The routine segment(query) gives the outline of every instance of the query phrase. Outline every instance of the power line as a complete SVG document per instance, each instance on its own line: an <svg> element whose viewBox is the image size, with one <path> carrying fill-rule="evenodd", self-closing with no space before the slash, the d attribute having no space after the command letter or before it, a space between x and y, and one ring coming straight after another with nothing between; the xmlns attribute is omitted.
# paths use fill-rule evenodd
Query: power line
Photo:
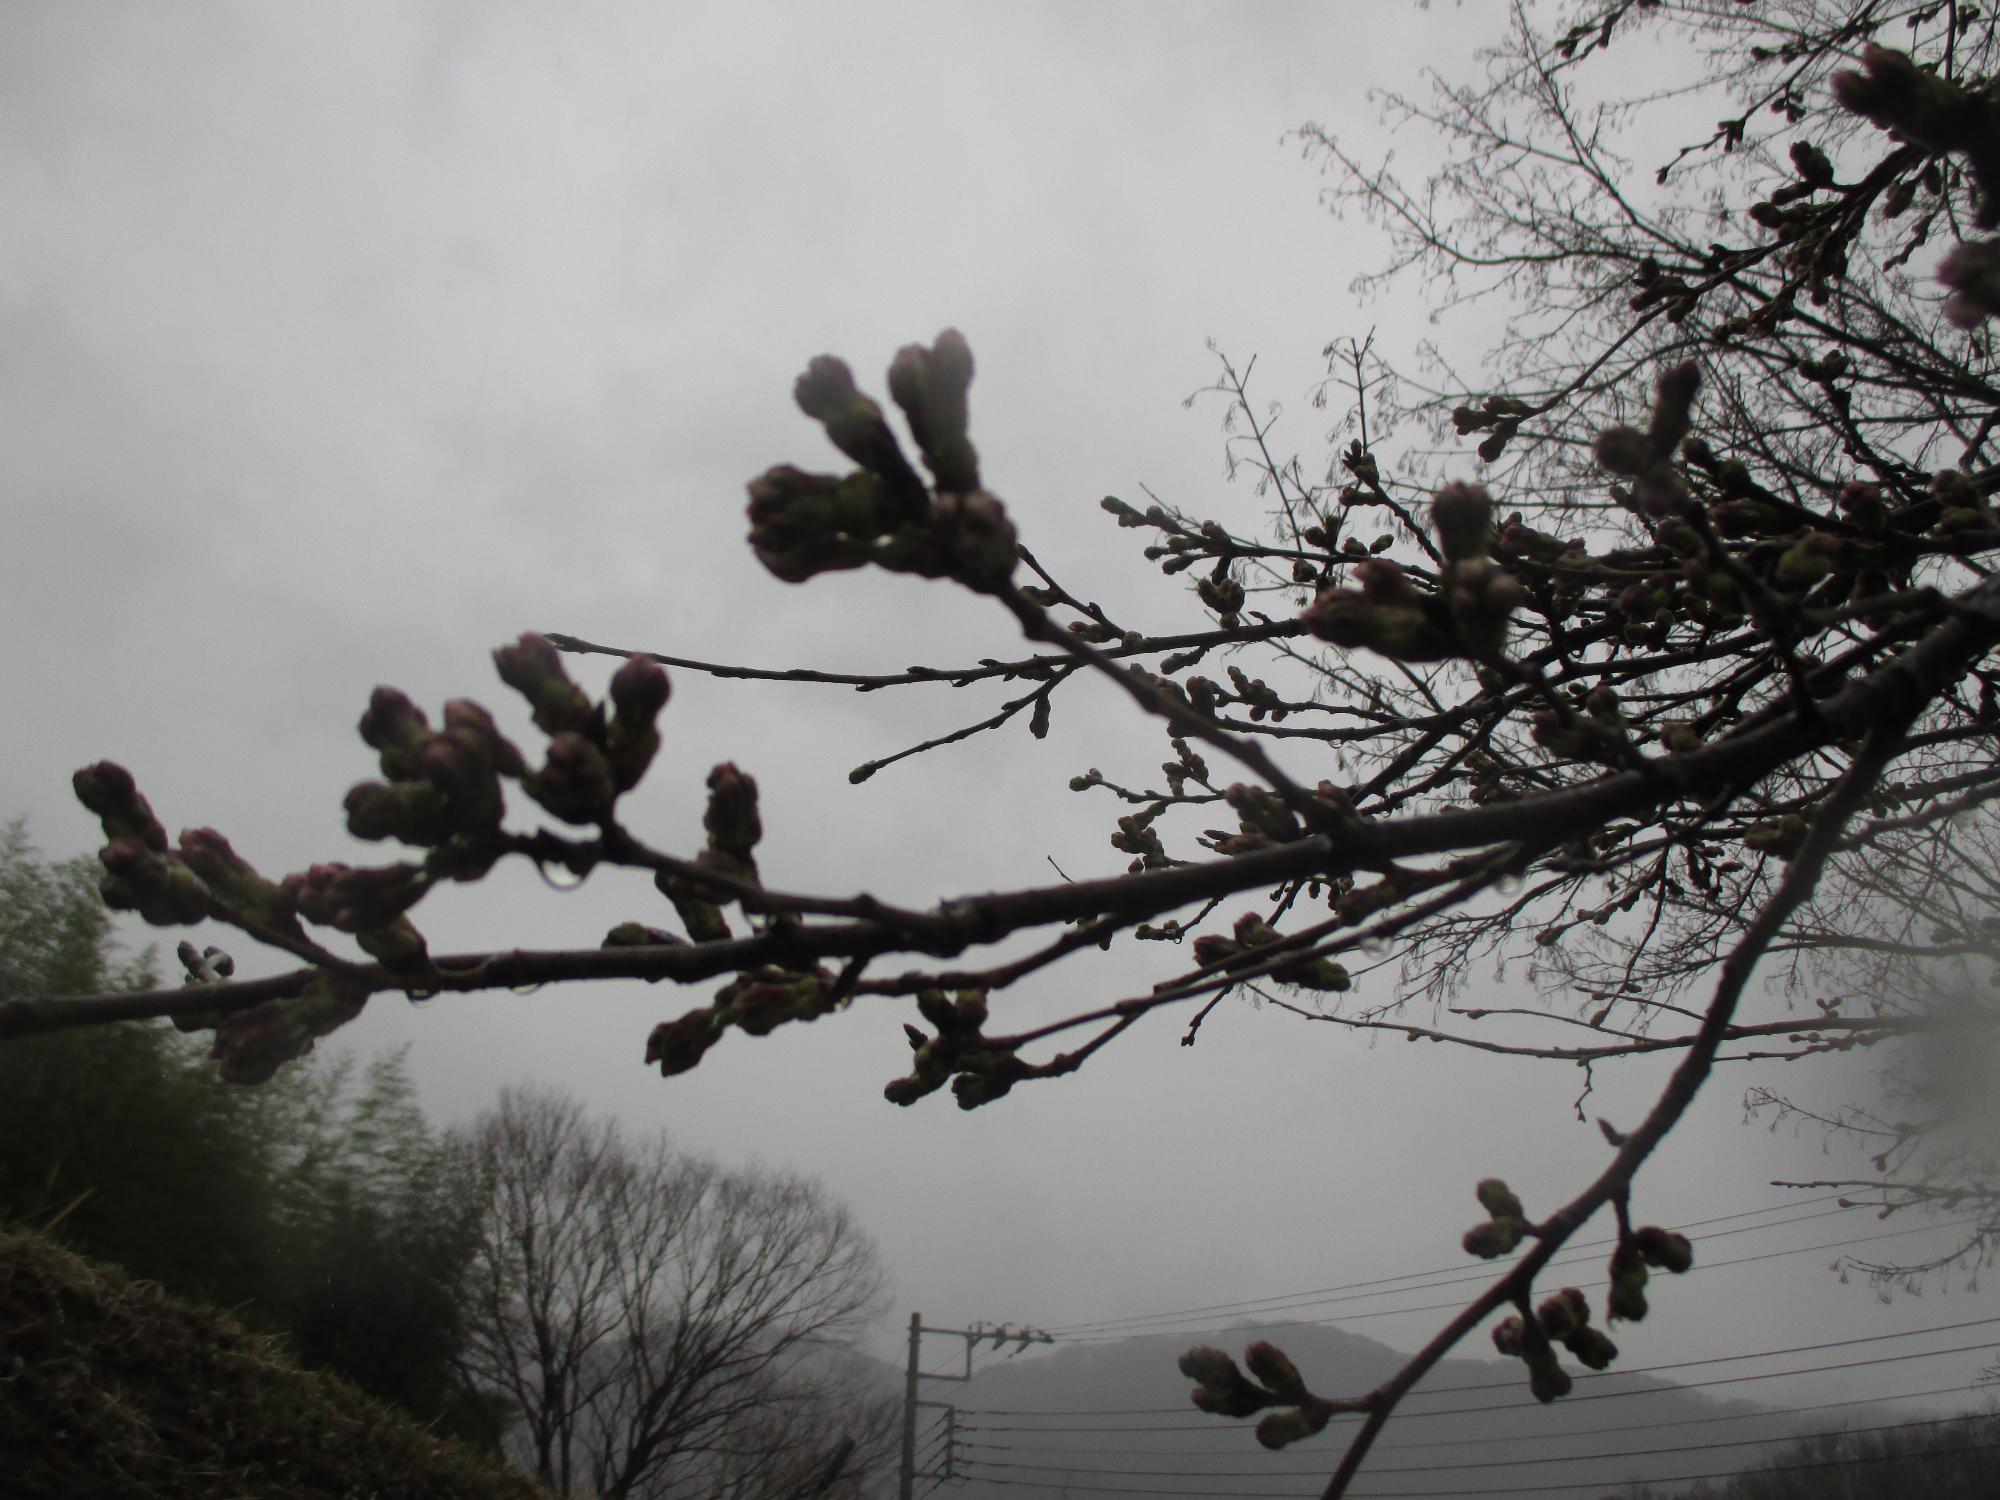
<svg viewBox="0 0 2000 1500"><path fill-rule="evenodd" d="M1810 1344L1707 1357L1583 1375L1577 1378L1583 1383L1710 1365L1812 1352L1964 1330L2000 1323L2000 1315L1926 1327ZM1088 1409L1057 1411L960 1407L961 1417L1004 1416L1117 1416L1186 1414L1187 1407L1131 1409ZM1519 1384L1511 1379L1416 1390L1411 1397L1505 1388Z"/></svg>
<svg viewBox="0 0 2000 1500"><path fill-rule="evenodd" d="M1807 1345L1662 1363L1615 1372L1588 1373L1580 1378L1585 1383L1599 1382L1620 1375L1628 1377L1674 1370L1811 1352L1815 1353L1937 1333L1956 1332L2000 1323L2000 1315L1912 1330L1907 1330L1828 1341ZM1487 1381L1468 1385L1439 1387L1432 1391L1411 1393L1435 1395L1502 1388L1518 1383L1514 1381Z"/></svg>
<svg viewBox="0 0 2000 1500"><path fill-rule="evenodd" d="M1799 1246L1695 1263L1688 1274L1787 1256L1836 1249L1927 1232L1933 1229L1961 1227L1977 1222L1976 1215L1939 1224L1923 1224L1807 1246ZM1455 1301L1348 1313L1333 1317L1290 1320L1310 1324L1339 1324L1457 1308ZM1322 1300L1329 1301L1365 1300L1402 1291L1427 1291L1454 1285L1489 1282L1496 1268L1460 1270L1458 1275L1400 1289ZM1146 1334L1210 1331L1212 1324L1194 1323L1184 1328L1161 1327L1136 1334L1112 1334L1072 1336L1064 1342L1084 1344L1122 1341ZM1571 1266L1593 1258L1579 1255L1562 1258L1551 1263L1551 1270ZM1595 1280L1581 1284L1586 1288L1606 1285L1605 1281Z"/></svg>
<svg viewBox="0 0 2000 1500"><path fill-rule="evenodd" d="M1572 1454L1438 1464L1375 1466L1369 1471L1375 1475L1418 1474L1604 1462L1742 1447L1763 1447L1800 1442L1799 1433L1588 1454ZM974 1458L967 1462L985 1467L1104 1476L1226 1478L1262 1478L1271 1476L1271 1470L1206 1470L1190 1476L1186 1469L1093 1469L1067 1465L1038 1465ZM1856 1437L1982 1421L1979 1416L1959 1416L1923 1419L1843 1430L1841 1437ZM1007 1452L1039 1454L1045 1450L1011 1448L1006 1445L971 1443L965 1446ZM1159 1458L1158 1453L1137 1456Z"/></svg>
<svg viewBox="0 0 2000 1500"><path fill-rule="evenodd" d="M1765 1408L1754 1411L1550 1431L1539 1428L1531 1432L1451 1439L1426 1439L1414 1442L1378 1442L1372 1450L1377 1453L1522 1443L1546 1443L1571 1438L1591 1438L1624 1433L1641 1433L1694 1425L1713 1426L1731 1422L1770 1421L1859 1406L1872 1406L1973 1393L1979 1386L1963 1383L1919 1391L1899 1391L1890 1395L1862 1397L1795 1407ZM1158 1457L1160 1449L1117 1449L1036 1444L1031 1450L1010 1445L972 1444L985 1447L1005 1447L1010 1451L1141 1457ZM1050 1429L1050 1435L1084 1435L1092 1429ZM1241 1432L1239 1427L1217 1427L1189 1431ZM1187 1454L1195 1459L1207 1455Z"/></svg>
<svg viewBox="0 0 2000 1500"><path fill-rule="evenodd" d="M1250 1312L1269 1302L1292 1306L1304 1300L1408 1281L1422 1281L1465 1271L1462 1264L1428 1271L1405 1273L1304 1291L1279 1294L1172 1311L1060 1325L1048 1330L1061 1337L1088 1334L1147 1322L1180 1321L1199 1314ZM1675 1226L1680 1233L1747 1218L1837 1201L1841 1194L1829 1194L1798 1201L1778 1209L1769 1208L1746 1210ZM1707 1235L1707 1239L1786 1226L1790 1224L1853 1211L1854 1204ZM1613 1238L1578 1243L1567 1248L1579 1252L1611 1247L1617 1241ZM1520 1258L1518 1253L1492 1262L1497 1268Z"/></svg>
<svg viewBox="0 0 2000 1500"><path fill-rule="evenodd" d="M1678 1391L1788 1378L1987 1350L1993 1346L1987 1340L1939 1350L1921 1351L1805 1367L1798 1370L1775 1371L1675 1383ZM1222 1426L1210 1428L1190 1422L1171 1424L1109 1424L1101 1426L1052 1428L974 1422L965 1424L965 1430L985 1433L1008 1431L1052 1434L1126 1431L1189 1432L1241 1430ZM1404 1423L1496 1411L1519 1411L1522 1404L1517 1401L1402 1414L1397 1420ZM1563 1398L1568 1405L1594 1401L1669 1394L1656 1387L1609 1391L1589 1391ZM1059 1412L1023 1414L1060 1417L1072 1414ZM1501 1388L1497 1383L1490 1387L1461 1387L1459 1391ZM1189 1409L1184 1415L1192 1418L1198 1415Z"/></svg>
<svg viewBox="0 0 2000 1500"><path fill-rule="evenodd" d="M1885 1406L1891 1402L1916 1402L1937 1396L1967 1396L1981 1387L1973 1383L1918 1390L1899 1390L1887 1396L1857 1396L1836 1402L1815 1402L1809 1406L1763 1406L1752 1412L1723 1412L1714 1416L1675 1416L1663 1422L1624 1422L1600 1428L1565 1428L1551 1432L1543 1429L1475 1438L1423 1438L1417 1442L1378 1442L1373 1450L1379 1454L1439 1448L1489 1448L1505 1442L1561 1442L1566 1438L1601 1438L1617 1432L1663 1432L1668 1428L1719 1426L1724 1422L1773 1422L1787 1416L1811 1416L1816 1412L1837 1412L1849 1406ZM1036 1443L1033 1451L1045 1454L1123 1454L1129 1458L1159 1458L1159 1448L1069 1448ZM1093 1428L1050 1428L1047 1436L1085 1436ZM1240 1432L1241 1428L1218 1426L1211 1428L1188 1428L1188 1432ZM1448 1412L1430 1412L1429 1416L1448 1416ZM1202 1454L1187 1454L1192 1458L1202 1458Z"/></svg>

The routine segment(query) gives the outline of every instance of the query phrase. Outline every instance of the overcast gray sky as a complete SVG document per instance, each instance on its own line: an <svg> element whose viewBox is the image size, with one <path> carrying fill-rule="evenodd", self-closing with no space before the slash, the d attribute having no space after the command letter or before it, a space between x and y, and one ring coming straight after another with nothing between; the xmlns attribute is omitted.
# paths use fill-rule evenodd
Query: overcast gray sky
<svg viewBox="0 0 2000 1500"><path fill-rule="evenodd" d="M760 571L743 542L743 481L774 461L836 462L788 394L806 358L837 351L873 384L897 346L957 325L977 354L972 426L988 478L1044 561L1141 628L1183 628L1190 615L1096 506L1140 486L1251 525L1260 502L1225 479L1218 407L1180 404L1215 375L1212 337L1289 408L1279 434L1314 462L1331 419L1303 402L1326 341L1379 326L1392 349L1432 332L1412 305L1357 303L1347 286L1382 250L1365 226L1331 220L1286 129L1312 118L1359 140L1377 129L1366 89L1462 62L1500 7L1384 4L522 4L485 0L310 5L13 0L0 10L0 630L0 700L8 705L0 800L56 856L95 845L67 776L101 756L130 764L168 827L215 824L268 872L331 857L378 858L341 831L340 795L373 767L351 728L373 684L392 681L426 704L472 694L519 723L486 653L531 627L707 659L871 671L1005 654L1018 644L1003 617L939 584L847 574L791 589ZM1189 1051L1160 1017L1076 1076L966 1116L941 1097L901 1112L879 1097L908 1056L891 1006L718 1047L695 1074L663 1082L639 1062L646 1030L701 996L632 986L374 1005L343 1040L367 1052L402 1044L435 1116L463 1120L512 1080L552 1082L694 1149L815 1173L855 1207L893 1267L897 1312L1057 1325L1294 1291L1456 1263L1477 1177L1504 1174L1537 1208L1568 1194L1604 1151L1571 1111L1576 1074L1355 1037L1226 1006ZM677 673L659 761L630 821L682 850L696 846L706 767L733 758L761 780L773 884L911 899L1118 870L1106 806L1066 792L1078 770L1156 765L1160 741L1101 696L1066 692L1045 742L1017 728L847 785L846 770L974 716L966 694L743 686ZM1831 1250L1724 1267L1661 1293L1653 1321L1621 1341L1646 1364L1983 1316L1988 1297L1880 1304L1825 1271ZM1816 1139L1743 1127L1734 1074L1641 1179L1640 1216L1672 1223L1771 1204L1764 1180L1828 1171ZM643 882L560 895L513 871L419 911L435 949L592 944L612 921L660 910ZM1023 1013L1143 989L1160 961L1127 945L1009 1003ZM1633 1119L1663 1070L1644 1064L1599 1076L1593 1111ZM1869 1233L1850 1216L1731 1240L1740 1255ZM1356 1325L1413 1348L1444 1313ZM1878 1371L1782 1394L1894 1389ZM1970 1378L1971 1354L1904 1382Z"/></svg>

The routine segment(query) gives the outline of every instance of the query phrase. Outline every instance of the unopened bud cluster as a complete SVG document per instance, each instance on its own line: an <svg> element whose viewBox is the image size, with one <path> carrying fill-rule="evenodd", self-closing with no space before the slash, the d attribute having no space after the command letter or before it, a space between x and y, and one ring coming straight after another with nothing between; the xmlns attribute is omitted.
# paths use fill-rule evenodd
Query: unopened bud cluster
<svg viewBox="0 0 2000 1500"><path fill-rule="evenodd" d="M1015 532L999 500L980 487L976 454L967 434L967 392L974 368L969 346L957 330L945 330L932 346L912 345L898 351L888 373L889 393L902 410L933 482L928 486L906 458L878 403L857 389L849 366L833 356L816 357L795 385L794 396L804 413L821 423L834 446L862 467L846 475L814 474L789 465L772 467L749 484L750 541L764 567L784 581L799 582L821 573L870 564L927 577L950 577L987 592L1003 587L1014 569L1018 551Z"/></svg>
<svg viewBox="0 0 2000 1500"><path fill-rule="evenodd" d="M1532 1230L1521 1201L1504 1180L1489 1177L1476 1186L1476 1197L1491 1217L1466 1232L1461 1242L1467 1253L1483 1259L1491 1259L1511 1253Z"/></svg>
<svg viewBox="0 0 2000 1500"><path fill-rule="evenodd" d="M1214 829L1204 831L1202 841L1217 852L1238 856L1295 842L1311 833L1338 830L1356 817L1353 802L1345 790L1323 779L1302 801L1297 810L1276 793L1245 784L1231 784L1224 792L1224 801L1238 816L1237 831Z"/></svg>
<svg viewBox="0 0 2000 1500"><path fill-rule="evenodd" d="M430 971L427 944L407 913L438 881L479 879L499 854L505 780L516 780L543 808L570 823L606 822L619 795L637 785L660 745L655 721L669 694L665 672L647 657L632 657L614 674L606 702L596 704L566 676L554 645L538 635L526 635L493 653L500 677L527 699L535 723L550 739L544 766L533 768L480 704L465 698L446 703L439 728L404 693L387 686L376 688L357 728L376 753L385 779L353 786L344 801L349 831L362 840L394 839L428 850L425 860L367 868L330 860L271 881L211 828L185 829L174 848L127 769L107 761L85 768L72 779L78 797L99 819L104 832L102 896L113 909L132 910L156 925L185 925L212 918L295 949L309 942L302 921L345 933L385 968L404 977ZM367 989L320 975L303 996L266 1002L219 1022L216 1049L225 1077L256 1082L362 1007ZM185 944L182 958L194 980L208 982L226 971Z"/></svg>
<svg viewBox="0 0 2000 1500"><path fill-rule="evenodd" d="M708 799L704 820L708 846L694 858L697 867L737 885L757 886L759 878L753 852L762 835L756 781L733 764L725 762L712 768L707 779ZM755 906L755 897L724 894L725 888L691 874L663 871L655 875L655 885L673 904L691 939L697 943L728 940L732 935L723 907L731 899L747 903L746 911Z"/></svg>
<svg viewBox="0 0 2000 1500"><path fill-rule="evenodd" d="M1236 969L1256 964L1268 956L1267 950L1282 940L1280 934L1256 913L1245 913L1235 921L1231 935L1211 934L1196 938L1193 947L1196 961L1205 968ZM1310 956L1293 959L1270 970L1271 979L1313 991L1344 992L1351 988L1352 979L1343 965L1324 957Z"/></svg>
<svg viewBox="0 0 2000 1500"><path fill-rule="evenodd" d="M731 1027L759 1037L789 1022L814 1020L839 1008L841 1001L835 999L831 975L822 968L801 972L766 965L742 974L719 990L712 1003L654 1028L648 1038L644 1059L648 1065L657 1064L665 1077L692 1070L706 1053Z"/></svg>
<svg viewBox="0 0 2000 1500"><path fill-rule="evenodd" d="M1427 663L1465 657L1480 662L1498 657L1504 645L1511 616L1526 595L1519 581L1488 555L1492 529L1492 504L1483 487L1454 483L1438 491L1432 506L1432 522L1445 558L1433 590L1422 590L1399 563L1384 557L1369 557L1350 568L1354 585L1322 590L1299 617L1315 637L1349 649L1366 647L1397 660Z"/></svg>
<svg viewBox="0 0 2000 1500"><path fill-rule="evenodd" d="M1310 1393L1293 1361L1278 1347L1265 1340L1247 1345L1244 1358L1248 1376L1226 1352L1213 1346L1197 1346L1183 1354L1178 1363L1181 1373L1197 1383L1191 1393L1192 1404L1204 1412L1240 1419L1266 1411L1255 1430L1259 1443L1274 1451L1324 1430L1333 1414L1334 1406Z"/></svg>
<svg viewBox="0 0 2000 1500"><path fill-rule="evenodd" d="M1655 1226L1645 1226L1620 1239L1609 1262L1610 1289L1607 1300L1608 1318L1637 1322L1644 1319L1649 1309L1646 1294L1650 1268L1667 1270L1670 1274L1683 1274L1693 1265L1692 1245L1684 1235Z"/></svg>
<svg viewBox="0 0 2000 1500"><path fill-rule="evenodd" d="M1589 1304L1580 1290L1570 1286L1545 1299L1531 1316L1512 1315L1494 1327L1492 1337L1498 1353L1523 1360L1529 1368L1531 1394L1545 1404L1570 1393L1574 1382L1555 1351L1558 1343L1588 1369L1605 1370L1617 1356L1617 1347L1602 1330L1589 1323Z"/></svg>
<svg viewBox="0 0 2000 1500"><path fill-rule="evenodd" d="M961 1109L972 1109L1006 1096L1017 1082L1034 1075L1035 1069L1010 1048L995 1042L982 1034L989 1014L985 990L966 989L949 998L942 990L924 990L917 996L918 1011L934 1029L934 1035L906 1023L904 1030L913 1054L912 1071L884 1086L885 1099L902 1106L911 1105L949 1083Z"/></svg>

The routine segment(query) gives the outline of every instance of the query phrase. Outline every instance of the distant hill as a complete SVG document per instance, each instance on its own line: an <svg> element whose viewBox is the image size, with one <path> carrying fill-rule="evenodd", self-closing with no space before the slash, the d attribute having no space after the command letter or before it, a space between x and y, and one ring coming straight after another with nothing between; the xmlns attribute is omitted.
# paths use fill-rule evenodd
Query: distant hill
<svg viewBox="0 0 2000 1500"><path fill-rule="evenodd" d="M1237 1356L1255 1338L1269 1338L1293 1357L1315 1389L1341 1393L1368 1389L1396 1370L1404 1356L1368 1338L1319 1325L1241 1324L1227 1329L1071 1347L993 1365L968 1384L926 1381L923 1396L956 1405L952 1494L971 1500L1103 1495L1316 1496L1336 1463L1355 1419L1340 1419L1320 1436L1273 1454L1256 1443L1252 1424L1208 1416L1189 1405L1190 1382L1175 1368L1179 1354L1196 1343L1215 1343ZM1519 1362L1491 1359L1449 1359L1409 1398L1374 1450L1357 1492L1384 1497L1495 1495L1587 1500L1621 1493L1628 1483L1750 1467L1772 1450L1716 1444L1789 1437L1814 1423L1746 1401L1713 1399L1651 1376L1579 1373L1575 1394L1547 1408L1532 1400ZM923 1410L920 1469L942 1459L942 1412ZM1896 1420L1886 1408L1853 1408L1838 1414L1853 1425Z"/></svg>
<svg viewBox="0 0 2000 1500"><path fill-rule="evenodd" d="M227 1314L165 1295L157 1286L92 1266L38 1235L0 1229L0 1494L11 1500L356 1500L549 1500L545 1491L502 1465L448 1443L332 1377L300 1371L270 1341L247 1333Z"/></svg>

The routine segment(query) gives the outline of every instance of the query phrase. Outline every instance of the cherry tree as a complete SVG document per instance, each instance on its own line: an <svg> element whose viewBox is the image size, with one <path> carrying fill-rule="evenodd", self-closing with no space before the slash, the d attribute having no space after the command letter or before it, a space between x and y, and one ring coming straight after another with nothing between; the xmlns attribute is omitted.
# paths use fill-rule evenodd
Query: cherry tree
<svg viewBox="0 0 2000 1500"><path fill-rule="evenodd" d="M633 1047L668 1075L693 1069L720 1039L833 1016L857 1002L907 1005L909 1049L884 1093L906 1107L946 1090L967 1110L1074 1071L1156 1011L1185 1016L1189 1040L1224 995L1254 993L1305 1021L1587 1064L1661 1051L1679 1060L1643 1118L1604 1128L1608 1160L1562 1204L1527 1204L1503 1181L1478 1182L1468 1254L1513 1259L1384 1385L1325 1394L1269 1344L1186 1355L1198 1407L1256 1425L1273 1448L1358 1417L1325 1494L1342 1495L1400 1400L1462 1339L1485 1324L1545 1402L1618 1357L1608 1326L1647 1315L1653 1273L1685 1271L1697 1248L1635 1211L1634 1178L1726 1056L1799 1057L1939 1033L1921 966L1991 960L1996 918L1986 805L2000 786L1996 482L1988 450L2000 401L1985 323L2000 302L2000 139L1993 22L1969 5L1626 3L1565 6L1547 29L1522 12L1480 79L1384 102L1443 152L1418 185L1308 126L1299 139L1334 172L1329 198L1387 228L1387 278L1426 285L1441 311L1498 309L1488 359L1464 373L1442 348L1397 369L1368 341L1332 347L1325 391L1349 416L1325 479L1275 452L1242 373L1225 361L1219 389L1271 517L1261 529L1108 497L1103 505L1200 612L1178 634L1138 633L1041 563L982 479L967 412L973 354L955 331L899 352L885 381L915 454L839 358L814 359L793 396L852 468L773 467L749 482L749 543L775 580L799 587L832 570L888 569L972 592L1019 643L984 659L867 678L801 669L760 674L882 690L943 682L997 701L925 750L1019 721L1043 734L1057 693L1087 677L1109 684L1165 750L1157 781L1129 786L1085 770L1071 787L1106 804L1123 873L904 905L765 882L756 781L733 763L707 775L704 848L661 848L621 815L658 749L672 671L757 672L556 635L526 635L493 653L500 678L529 704L539 740L519 746L469 697L430 713L390 686L375 689L359 726L381 772L345 795L351 833L408 848L405 859L265 875L211 828L169 837L130 774L108 761L77 773L76 793L104 825L104 898L165 927L215 918L296 961L271 978L227 979L194 954L184 988L0 1006L0 1036L159 1014L212 1030L222 1077L254 1083L356 1015L372 998L620 978L719 986ZM612 928L600 947L433 954L414 915L429 892L510 859L587 877L611 867L649 873L666 905ZM1111 942L1169 944L1181 972L1136 994L1094 996L1052 1022L1012 1028L1007 991ZM1515 1042L1480 1010L1422 1026L1398 1005L1452 996L1471 963L1521 957L1573 1043ZM1975 1194L1994 1223L2000 1200L1978 1175L1932 1173L1915 1126L1884 1149L1881 1179L1849 1185L1892 1206ZM1549 1260L1604 1209L1617 1225L1605 1303L1540 1283ZM1634 42L1677 46L1692 68L1641 97L1615 63ZM1809 1011L1766 1007L1769 978L1831 977ZM623 659L596 695L570 669L597 653ZM1947 1024L1990 1032L1991 1008L1967 1001Z"/></svg>

